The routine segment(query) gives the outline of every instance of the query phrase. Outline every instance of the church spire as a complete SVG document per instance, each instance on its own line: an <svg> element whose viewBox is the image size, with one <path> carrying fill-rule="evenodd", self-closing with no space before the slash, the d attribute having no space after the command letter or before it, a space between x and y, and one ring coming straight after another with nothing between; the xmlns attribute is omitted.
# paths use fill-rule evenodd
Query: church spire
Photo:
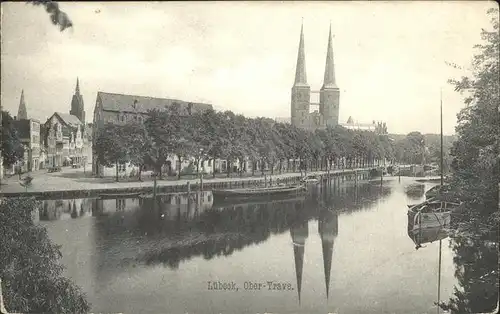
<svg viewBox="0 0 500 314"><path fill-rule="evenodd" d="M76 116L84 125L85 121L85 115L83 98L80 92L79 82L79 78L77 77L75 92L72 98L71 105L70 114Z"/></svg>
<svg viewBox="0 0 500 314"><path fill-rule="evenodd" d="M320 214L318 225L318 232L320 236L322 245L323 260L325 281L326 291L326 296L328 300L329 295L329 291L331 272L332 259L334 243L334 240L338 233L338 218L337 213L332 211L333 210L324 209Z"/></svg>
<svg viewBox="0 0 500 314"><path fill-rule="evenodd" d="M331 23L330 25L328 43L326 61L324 77L323 89L328 88L337 88L337 87L335 79L334 62L333 49L332 42L332 38Z"/></svg>
<svg viewBox="0 0 500 314"><path fill-rule="evenodd" d="M298 55L297 59L296 72L294 86L302 85L303 86L308 86L307 81L306 70L305 57L304 40L303 27L303 23L301 26L301 31L299 45Z"/></svg>
<svg viewBox="0 0 500 314"><path fill-rule="evenodd" d="M79 78L77 77L76 85L75 94L79 94L80 93L79 82Z"/></svg>
<svg viewBox="0 0 500 314"><path fill-rule="evenodd" d="M294 256L295 268L297 284L298 300L300 306L301 298L301 293L302 279L304 259L305 243L308 236L308 222L306 221L294 226L290 230L293 244Z"/></svg>
<svg viewBox="0 0 500 314"><path fill-rule="evenodd" d="M19 106L18 111L17 119L19 120L23 119L27 119L27 111L25 102L24 97L24 90L22 90L20 102Z"/></svg>

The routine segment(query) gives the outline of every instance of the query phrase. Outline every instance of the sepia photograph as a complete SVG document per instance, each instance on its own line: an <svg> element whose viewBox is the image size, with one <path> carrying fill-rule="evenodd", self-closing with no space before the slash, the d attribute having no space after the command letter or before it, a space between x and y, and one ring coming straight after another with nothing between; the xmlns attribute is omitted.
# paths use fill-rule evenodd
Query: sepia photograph
<svg viewBox="0 0 500 314"><path fill-rule="evenodd" d="M68 1L2 1L0 16L1 63L0 244L0 314L56 313L235 314L279 313L288 314L458 314L499 312L500 164L500 5L494 1Z"/></svg>

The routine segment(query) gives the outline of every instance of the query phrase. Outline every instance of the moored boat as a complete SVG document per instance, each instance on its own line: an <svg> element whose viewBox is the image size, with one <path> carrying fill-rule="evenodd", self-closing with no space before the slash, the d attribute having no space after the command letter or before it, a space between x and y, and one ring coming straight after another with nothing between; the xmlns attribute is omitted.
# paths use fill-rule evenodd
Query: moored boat
<svg viewBox="0 0 500 314"><path fill-rule="evenodd" d="M130 193L101 193L99 194L99 198L103 199L104 198L108 199L119 198L134 198L138 197L141 193L142 192L134 192Z"/></svg>
<svg viewBox="0 0 500 314"><path fill-rule="evenodd" d="M430 243L437 241L442 240L448 237L448 230L442 227L420 228L414 228L413 220L409 219L408 222L408 235L415 244L415 248L417 249L421 248L423 244Z"/></svg>
<svg viewBox="0 0 500 314"><path fill-rule="evenodd" d="M239 199L234 199L228 198L220 199L214 202L213 207L217 209L228 207L236 207L234 208L253 206L257 205L270 204L291 203L300 202L305 200L305 195L302 194L292 197L289 195L281 195L273 197L274 198L270 200L265 198L255 198L251 200Z"/></svg>
<svg viewBox="0 0 500 314"><path fill-rule="evenodd" d="M256 197L278 195L282 195L298 193L304 190L304 185L296 185L288 186L283 186L261 187L246 188L230 189L218 189L212 191L214 197L218 198L241 197Z"/></svg>
<svg viewBox="0 0 500 314"><path fill-rule="evenodd" d="M458 209L461 205L461 203L452 202L433 199L419 204L413 205L409 205L408 216L413 222L413 229L422 228L430 228L441 227L450 225L452 212Z"/></svg>
<svg viewBox="0 0 500 314"><path fill-rule="evenodd" d="M451 189L449 185L439 185L432 187L432 188L425 192L425 195L426 199L429 199L437 197L440 195L450 193L451 191Z"/></svg>
<svg viewBox="0 0 500 314"><path fill-rule="evenodd" d="M302 184L307 185L316 185L320 183L320 179L318 176L314 175L310 175L303 177L300 181Z"/></svg>

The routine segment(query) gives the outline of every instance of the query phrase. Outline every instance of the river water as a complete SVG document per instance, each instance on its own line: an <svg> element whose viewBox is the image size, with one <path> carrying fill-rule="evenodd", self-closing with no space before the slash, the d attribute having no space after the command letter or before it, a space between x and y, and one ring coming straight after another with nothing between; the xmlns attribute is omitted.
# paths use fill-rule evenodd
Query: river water
<svg viewBox="0 0 500 314"><path fill-rule="evenodd" d="M224 203L214 200L210 192L166 197L156 204L138 199L104 200L88 199L44 201L44 206L39 212L39 223L45 225L52 240L61 246L66 273L83 289L92 305L92 312L159 313L436 313L439 241L424 244L418 251L407 230L407 204L424 200L423 192L432 187L434 183L416 183L410 177L380 182L361 181L356 188L352 182L333 181L331 185L312 187L305 196L263 202L255 201ZM455 284L453 254L449 246L449 237L442 240L441 300L448 300ZM236 290L212 290L219 283Z"/></svg>

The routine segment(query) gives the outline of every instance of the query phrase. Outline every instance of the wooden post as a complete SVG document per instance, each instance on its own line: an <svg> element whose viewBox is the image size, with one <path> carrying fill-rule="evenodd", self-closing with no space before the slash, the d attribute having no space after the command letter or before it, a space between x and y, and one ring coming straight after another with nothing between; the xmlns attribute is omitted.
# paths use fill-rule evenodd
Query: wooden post
<svg viewBox="0 0 500 314"><path fill-rule="evenodd" d="M188 181L187 184L187 193L189 194L191 190L190 181Z"/></svg>
<svg viewBox="0 0 500 314"><path fill-rule="evenodd" d="M153 200L157 199L156 198L157 183L156 170L154 173L154 179L153 194Z"/></svg>
<svg viewBox="0 0 500 314"><path fill-rule="evenodd" d="M203 170L200 174L200 191L203 191Z"/></svg>
<svg viewBox="0 0 500 314"><path fill-rule="evenodd" d="M3 299L2 286L2 282L0 278L0 313L4 314L2 313L8 314L8 313L4 305Z"/></svg>

